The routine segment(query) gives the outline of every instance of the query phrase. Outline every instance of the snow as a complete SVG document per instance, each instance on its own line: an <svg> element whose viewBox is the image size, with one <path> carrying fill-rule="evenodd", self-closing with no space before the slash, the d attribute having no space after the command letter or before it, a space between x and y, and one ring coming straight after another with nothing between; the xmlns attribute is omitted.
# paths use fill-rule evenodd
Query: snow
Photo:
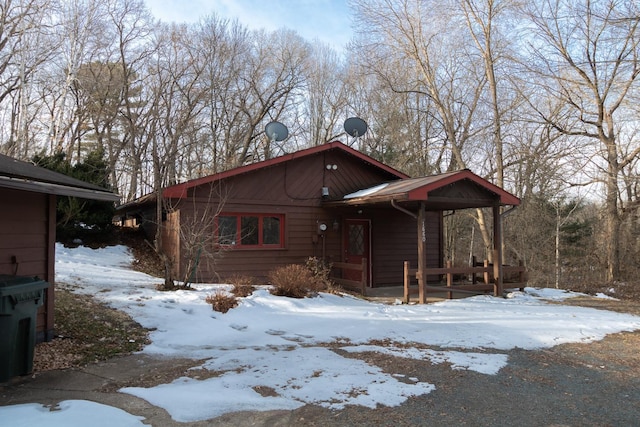
<svg viewBox="0 0 640 427"><path fill-rule="evenodd" d="M92 427L110 427L114 426L125 427L143 427L147 425L142 422L143 417L137 417L117 408L93 402L81 400L69 400L60 402L56 407L48 407L37 403L15 405L0 407L0 418L9 425L13 427L31 427L36 426L59 427L86 426L89 419Z"/></svg>
<svg viewBox="0 0 640 427"><path fill-rule="evenodd" d="M376 186L361 190L358 191L353 193L348 194L344 196L344 199L349 199L362 197L370 195L375 193L383 189L388 186L388 183L384 183Z"/></svg>
<svg viewBox="0 0 640 427"><path fill-rule="evenodd" d="M439 386L427 378L405 378L401 373L387 372L358 358L359 353L373 352L449 365L451 369L472 371L494 376L509 363L507 351L514 348L533 350L571 342L593 342L613 333L640 329L640 316L550 303L579 295L561 290L526 288L524 292L514 292L503 298L480 296L425 305L387 304L368 302L354 297L324 294L314 298L296 299L273 296L263 287L241 301L239 306L224 314L212 310L204 299L219 289L229 290L230 286L222 284L196 284L193 291L159 292L154 287L163 280L130 270L132 258L126 247L117 246L94 250L83 247L71 249L58 245L56 249L56 282L72 285L75 292L89 294L129 314L142 325L151 329L151 343L143 349L146 354L195 359L193 369L206 369L220 374L207 379L179 378L170 383L148 388L134 387L122 388L120 392L136 396L164 409L179 423L211 419L230 412L243 411L291 410L310 403L337 410L351 404L369 408L400 405L410 397L428 394ZM118 425L142 425L140 418L112 407L84 401L63 401L56 412L37 404L0 407L0 419L13 421L13 425L83 425L82 419L121 419ZM341 354L326 347L327 342L341 350Z"/></svg>

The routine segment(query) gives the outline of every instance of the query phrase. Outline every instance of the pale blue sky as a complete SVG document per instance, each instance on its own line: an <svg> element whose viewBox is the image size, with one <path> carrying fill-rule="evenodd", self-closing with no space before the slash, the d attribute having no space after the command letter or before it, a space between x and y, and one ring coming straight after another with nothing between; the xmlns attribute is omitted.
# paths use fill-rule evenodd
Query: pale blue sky
<svg viewBox="0 0 640 427"><path fill-rule="evenodd" d="M271 31L284 27L292 29L311 42L316 39L331 45L338 51L342 50L351 37L351 13L346 4L346 0L146 0L146 3L156 18L166 22L197 22L199 18L215 13L222 18L229 19L237 18L240 23L252 29L263 29Z"/></svg>

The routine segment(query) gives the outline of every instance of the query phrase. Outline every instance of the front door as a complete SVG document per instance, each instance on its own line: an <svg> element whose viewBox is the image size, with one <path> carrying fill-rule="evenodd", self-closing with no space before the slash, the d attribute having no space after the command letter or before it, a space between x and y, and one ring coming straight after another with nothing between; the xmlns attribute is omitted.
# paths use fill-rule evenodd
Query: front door
<svg viewBox="0 0 640 427"><path fill-rule="evenodd" d="M364 220L346 219L343 229L344 262L348 263L361 265L363 259L366 259L367 277L367 287L371 282L371 278L369 273L371 270L370 241L370 224L369 220ZM357 270L345 269L343 272L343 278L349 280L360 281L362 277L361 272Z"/></svg>

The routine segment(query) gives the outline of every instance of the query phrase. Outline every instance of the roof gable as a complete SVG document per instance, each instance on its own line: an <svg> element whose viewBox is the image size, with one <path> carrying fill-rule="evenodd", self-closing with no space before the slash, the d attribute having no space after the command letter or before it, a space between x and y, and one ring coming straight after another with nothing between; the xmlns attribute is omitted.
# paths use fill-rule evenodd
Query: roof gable
<svg viewBox="0 0 640 427"><path fill-rule="evenodd" d="M517 197L473 173L467 169L425 177L406 179L392 182L345 196L344 200L336 203L351 205L370 204L393 201L398 202L412 202L423 201L435 207L445 209L455 209L490 206L497 203L501 205L519 205L520 201Z"/></svg>
<svg viewBox="0 0 640 427"><path fill-rule="evenodd" d="M407 175L364 154L338 141L335 141L330 143L324 144L274 158L239 167L222 172L191 180L186 182L167 187L163 191L163 196L167 198L183 198L187 196L187 190L191 188L244 174L282 164L297 159L332 150L337 150L348 155L352 156L369 167L377 168L393 177L400 179L409 178Z"/></svg>

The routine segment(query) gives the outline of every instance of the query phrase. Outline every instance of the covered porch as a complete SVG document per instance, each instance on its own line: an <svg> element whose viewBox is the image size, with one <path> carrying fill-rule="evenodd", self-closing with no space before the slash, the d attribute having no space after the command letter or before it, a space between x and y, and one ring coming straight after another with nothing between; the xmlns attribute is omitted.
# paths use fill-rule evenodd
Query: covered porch
<svg viewBox="0 0 640 427"><path fill-rule="evenodd" d="M386 293L407 303L417 296L417 303L425 303L430 299L451 298L482 293L491 293L496 296L502 296L507 282L509 288L524 288L526 280L525 267L521 265L513 266L504 266L502 224L503 217L521 202L518 198L465 169L439 175L394 181L347 195L342 200L326 203L332 207L393 208L412 218L417 225L414 234L417 247L417 262L413 265L405 259L403 267L403 286L378 289L361 286L361 291L366 297ZM443 240L430 238L433 234L428 228L427 218L433 218L434 212L442 218L443 213L476 208L491 208L491 214L491 263L487 260L476 261L466 266L455 266L441 257L435 266L433 261L429 264L428 255L442 249L432 247Z"/></svg>

